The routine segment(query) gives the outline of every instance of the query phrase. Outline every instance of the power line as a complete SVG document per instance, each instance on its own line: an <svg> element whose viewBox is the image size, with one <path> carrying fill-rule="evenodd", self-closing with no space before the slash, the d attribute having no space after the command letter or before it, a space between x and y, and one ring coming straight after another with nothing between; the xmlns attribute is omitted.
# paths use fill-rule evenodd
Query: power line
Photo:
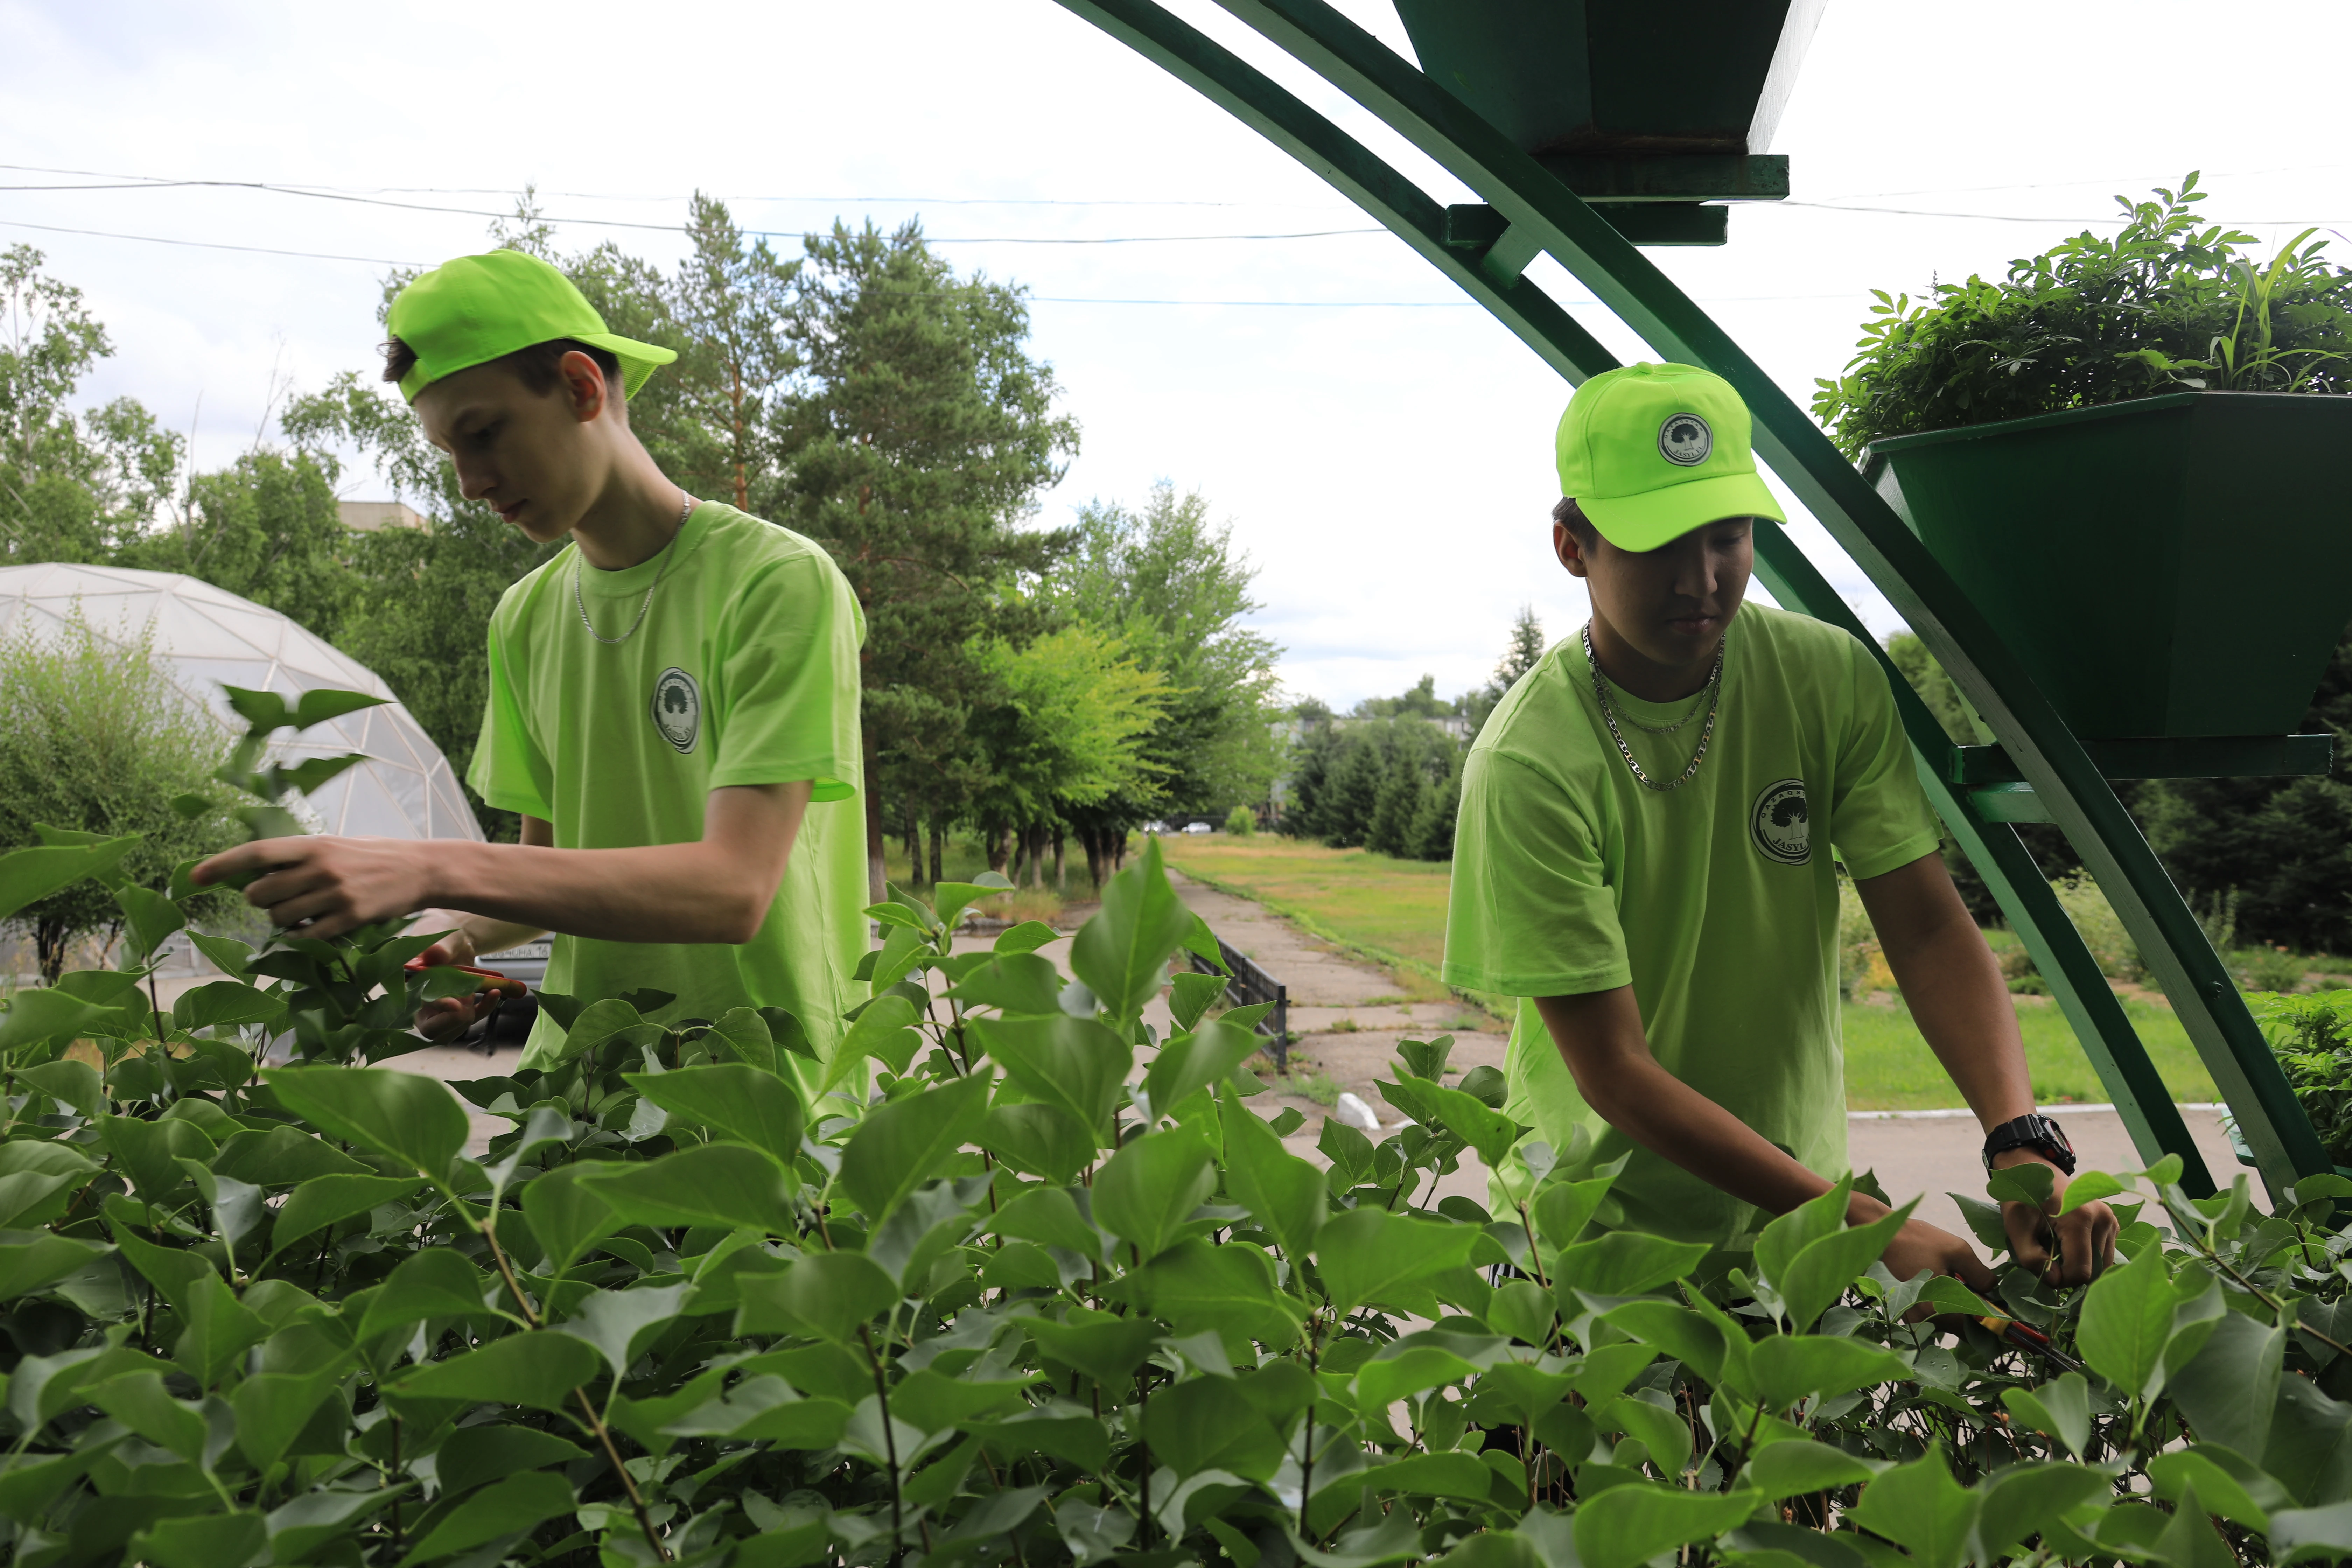
<svg viewBox="0 0 2352 1568"><path fill-rule="evenodd" d="M432 264L384 258L257 247L114 232L36 223L14 219L0 219L0 226L33 229L47 232L113 238L149 243L297 258L355 262L389 267L421 267Z"/></svg>

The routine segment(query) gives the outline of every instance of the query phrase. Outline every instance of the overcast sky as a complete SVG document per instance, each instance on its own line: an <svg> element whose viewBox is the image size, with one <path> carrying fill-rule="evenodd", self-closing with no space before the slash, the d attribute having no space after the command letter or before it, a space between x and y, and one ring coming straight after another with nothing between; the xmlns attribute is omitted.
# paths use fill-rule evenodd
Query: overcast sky
<svg viewBox="0 0 2352 1568"><path fill-rule="evenodd" d="M1485 679L1523 602L1557 640L1581 622L1583 596L1549 558L1550 435L1567 390L1533 355L1395 240L1361 215L1267 142L1051 0L676 5L0 3L0 186L107 184L113 176L309 185L374 203L192 184L166 189L0 190L0 243L33 243L106 321L118 351L86 392L142 398L216 466L256 439L276 376L303 389L373 362L378 282L387 262L430 263L485 247L485 218L534 181L568 247L611 238L667 262L690 190L724 196L743 226L793 236L833 221L917 217L954 262L1033 289L1036 351L1054 364L1085 444L1042 521L1097 497L1134 502L1159 479L1204 493L1259 567L1260 625L1284 645L1289 689L1344 706L1433 674L1447 695ZM2296 61L2340 58L2352 12L2338 0L2283 0L2263 11L2259 55L2248 55L2205 5L1831 1L1772 150L1790 155L1795 202L1735 210L1728 247L1650 251L1797 398L1846 361L1874 287L1916 291L1934 276L1994 270L2113 213L2112 197L2204 170L2209 214L2278 241L2309 223L2352 228L2352 175L2331 94L2294 89ZM1171 7L1268 68L1447 201L1466 194L1342 99L1202 0ZM1533 271L1622 357L1654 359L1547 260ZM1807 523L1802 537L1878 631L1895 624L1865 581ZM1386 5L1351 0L1342 8L1409 54ZM352 498L390 493L369 474L352 474Z"/></svg>

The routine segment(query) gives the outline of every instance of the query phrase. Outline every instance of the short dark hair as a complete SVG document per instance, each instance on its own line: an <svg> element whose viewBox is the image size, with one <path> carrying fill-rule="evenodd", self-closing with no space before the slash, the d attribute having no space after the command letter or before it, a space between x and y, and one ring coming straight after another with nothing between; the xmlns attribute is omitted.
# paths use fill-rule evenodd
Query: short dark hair
<svg viewBox="0 0 2352 1568"><path fill-rule="evenodd" d="M1563 497L1551 510L1554 522L1567 528L1577 540L1580 548L1587 552L1591 551L1599 536L1599 531L1574 499Z"/></svg>
<svg viewBox="0 0 2352 1568"><path fill-rule="evenodd" d="M560 363L564 354L574 351L587 354L604 374L610 394L617 404L626 402L621 363L611 351L575 340L560 339L531 345L488 363L506 366L535 395L544 395L554 391L561 382ZM380 346L386 362L382 379L397 384L415 368L418 358L415 349L394 335Z"/></svg>

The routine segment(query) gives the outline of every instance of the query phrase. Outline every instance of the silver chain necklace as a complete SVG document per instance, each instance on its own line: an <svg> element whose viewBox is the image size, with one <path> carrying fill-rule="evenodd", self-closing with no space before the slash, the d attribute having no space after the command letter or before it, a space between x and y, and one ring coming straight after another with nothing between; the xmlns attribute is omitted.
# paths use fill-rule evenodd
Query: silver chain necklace
<svg viewBox="0 0 2352 1568"><path fill-rule="evenodd" d="M583 625L592 637L606 646L617 646L629 640L644 622L655 593L667 570L668 550L675 544L678 535L674 533L673 540L664 546L661 563L629 629L616 637L608 637L598 632L589 618L581 584L583 574L588 569L583 552L575 567L574 580L575 604ZM685 495L678 521L679 535L697 503L692 496Z"/></svg>
<svg viewBox="0 0 2352 1568"><path fill-rule="evenodd" d="M1720 644L1708 683L1709 700L1705 714L1705 724L1693 756L1681 775L1667 783L1659 783L1644 773L1622 734L1608 695L1608 682L1595 658L1588 622L1581 634L1582 647L1592 679L1594 693L1610 733L1636 783L1660 794L1680 787L1695 776L1707 752L1719 710L1727 637ZM1696 712L1669 726L1650 726L1626 714L1627 721L1652 733L1669 734L1687 725Z"/></svg>

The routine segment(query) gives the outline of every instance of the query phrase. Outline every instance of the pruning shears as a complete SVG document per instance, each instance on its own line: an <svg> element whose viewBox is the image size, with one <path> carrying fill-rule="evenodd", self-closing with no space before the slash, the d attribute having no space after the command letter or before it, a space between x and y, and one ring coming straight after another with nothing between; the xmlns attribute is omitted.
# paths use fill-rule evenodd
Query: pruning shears
<svg viewBox="0 0 2352 1568"><path fill-rule="evenodd" d="M2011 1345L2039 1355L2066 1371L2080 1373L2085 1370L2082 1363L2056 1349L2048 1335L2022 1321L1996 1315L1986 1315L1978 1320L1981 1325Z"/></svg>
<svg viewBox="0 0 2352 1568"><path fill-rule="evenodd" d="M537 1005L526 984L495 970L467 964L427 965L420 955L406 962L404 971L418 973L429 968L453 968L478 980L474 996L488 998L477 1018L462 1035L447 1044L473 1046L485 1054L492 1053L501 1039L520 1040L528 1035L536 1018Z"/></svg>

